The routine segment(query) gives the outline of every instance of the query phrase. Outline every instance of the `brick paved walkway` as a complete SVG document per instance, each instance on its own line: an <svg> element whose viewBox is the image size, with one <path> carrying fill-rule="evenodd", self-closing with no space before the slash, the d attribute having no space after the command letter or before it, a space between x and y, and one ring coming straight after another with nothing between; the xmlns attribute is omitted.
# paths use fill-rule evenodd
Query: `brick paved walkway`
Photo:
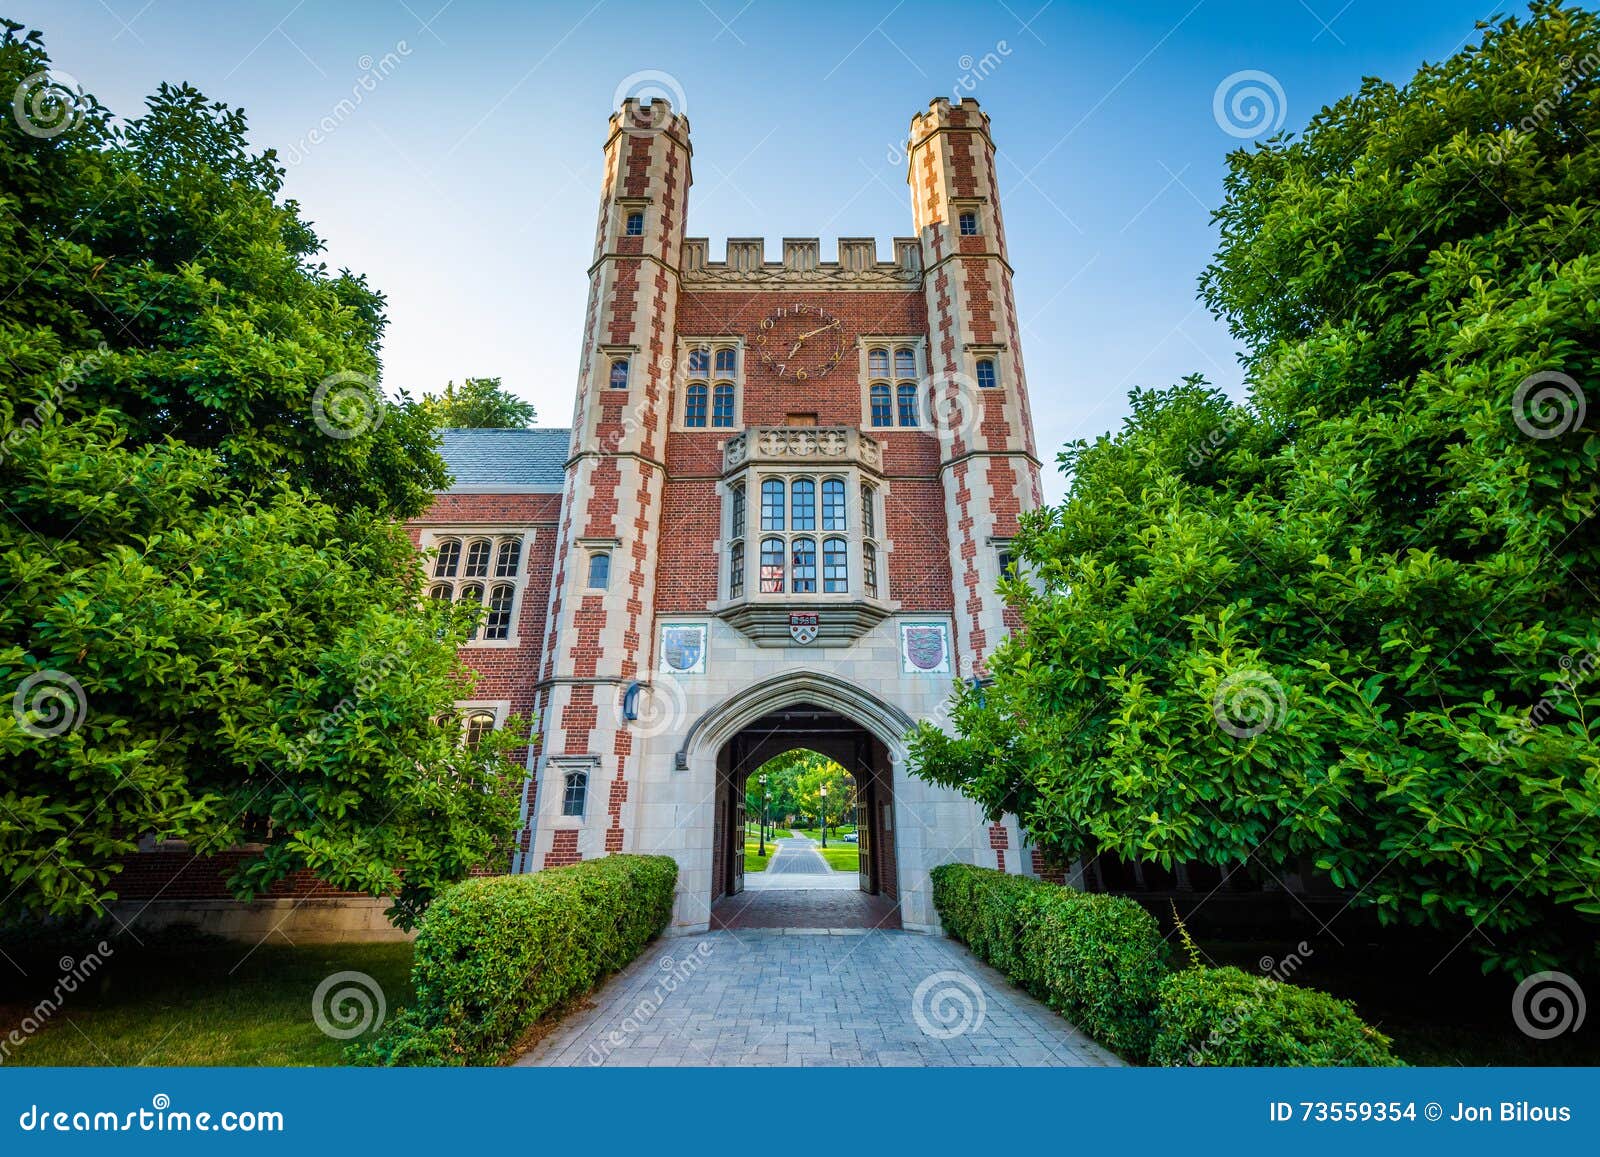
<svg viewBox="0 0 1600 1157"><path fill-rule="evenodd" d="M905 932L814 932L792 931L717 932L657 942L516 1063L521 1065L742 1066L1107 1066L1122 1062L950 940Z"/></svg>
<svg viewBox="0 0 1600 1157"><path fill-rule="evenodd" d="M712 907L711 928L736 930L798 928L809 929L898 929L902 926L896 902L881 896L869 896L852 887L847 890L801 890L795 889L751 890L719 900ZM847 880L853 886L857 879L851 875Z"/></svg>

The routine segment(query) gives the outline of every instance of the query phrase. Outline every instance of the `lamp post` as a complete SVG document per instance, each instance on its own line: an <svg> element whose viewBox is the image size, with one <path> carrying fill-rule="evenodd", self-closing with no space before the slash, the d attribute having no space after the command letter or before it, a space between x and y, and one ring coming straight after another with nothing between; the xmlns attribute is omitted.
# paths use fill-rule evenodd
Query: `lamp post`
<svg viewBox="0 0 1600 1157"><path fill-rule="evenodd" d="M819 790L820 802L819 807L822 839L821 844L822 848L827 848L827 826L826 803L828 792L826 785L820 785Z"/></svg>
<svg viewBox="0 0 1600 1157"><path fill-rule="evenodd" d="M766 792L767 776L761 775L760 782L763 793L763 802L759 841L759 856L764 859L766 855L765 842L767 815L767 801L771 798Z"/></svg>

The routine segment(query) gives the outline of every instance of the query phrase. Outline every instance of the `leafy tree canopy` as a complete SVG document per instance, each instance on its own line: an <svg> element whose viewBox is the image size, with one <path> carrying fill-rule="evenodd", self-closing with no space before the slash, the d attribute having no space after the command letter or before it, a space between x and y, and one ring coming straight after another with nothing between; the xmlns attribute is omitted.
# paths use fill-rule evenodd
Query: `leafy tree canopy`
<svg viewBox="0 0 1600 1157"><path fill-rule="evenodd" d="M1569 967L1594 953L1600 874L1600 436L1600 18L1543 1L1526 17L1482 26L1482 40L1398 86L1376 80L1315 116L1303 133L1231 154L1216 257L1201 279L1202 298L1244 344L1248 401L1238 406L1200 380L1136 394L1122 430L1063 452L1069 497L1030 520L1017 546L1031 580L1006 583L1026 626L997 651L991 687L958 695L955 739L924 728L914 741L920 774L968 792L991 812L1016 811L1039 842L1059 853L1245 866L1262 874L1314 867L1386 921L1435 927L1502 968Z"/></svg>
<svg viewBox="0 0 1600 1157"><path fill-rule="evenodd" d="M518 743L510 729L467 751L450 716L469 683L455 650L472 616L420 598L420 559L396 521L423 511L447 478L428 416L403 397L390 402L376 385L384 300L358 276L315 263L321 244L292 201L279 201L282 174L272 154L248 151L244 116L185 86L161 86L143 115L118 127L93 97L51 86L40 37L8 22L0 44L0 348L5 368L0 403L0 687L13 709L0 714L0 864L8 889L0 914L93 912L116 897L120 867L145 838L186 840L197 855L248 842L262 845L231 882L247 898L301 868L337 886L397 898L396 917L408 922L434 891L502 850L514 825L517 771L504 754Z"/></svg>
<svg viewBox="0 0 1600 1157"><path fill-rule="evenodd" d="M452 380L439 395L424 395L420 406L439 428L525 428L536 422L537 412L533 404L519 398L503 388L500 377L490 378L466 378L458 388Z"/></svg>

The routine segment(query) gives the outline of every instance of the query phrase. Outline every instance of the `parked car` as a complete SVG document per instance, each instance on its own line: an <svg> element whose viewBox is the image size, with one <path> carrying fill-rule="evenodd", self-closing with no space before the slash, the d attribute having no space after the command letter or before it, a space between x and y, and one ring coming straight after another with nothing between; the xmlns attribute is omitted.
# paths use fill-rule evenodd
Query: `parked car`
<svg viewBox="0 0 1600 1157"><path fill-rule="evenodd" d="M858 843L858 837L857 833L852 832L846 834L841 837L842 841L848 843Z"/></svg>

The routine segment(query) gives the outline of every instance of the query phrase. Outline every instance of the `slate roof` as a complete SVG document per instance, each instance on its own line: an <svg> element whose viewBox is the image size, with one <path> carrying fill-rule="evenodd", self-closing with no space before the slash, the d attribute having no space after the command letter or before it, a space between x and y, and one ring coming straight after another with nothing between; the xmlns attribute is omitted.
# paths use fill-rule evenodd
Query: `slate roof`
<svg viewBox="0 0 1600 1157"><path fill-rule="evenodd" d="M441 454L455 480L448 493L561 492L565 465L569 453L571 430L559 428L507 429L478 429L455 428L442 430Z"/></svg>

